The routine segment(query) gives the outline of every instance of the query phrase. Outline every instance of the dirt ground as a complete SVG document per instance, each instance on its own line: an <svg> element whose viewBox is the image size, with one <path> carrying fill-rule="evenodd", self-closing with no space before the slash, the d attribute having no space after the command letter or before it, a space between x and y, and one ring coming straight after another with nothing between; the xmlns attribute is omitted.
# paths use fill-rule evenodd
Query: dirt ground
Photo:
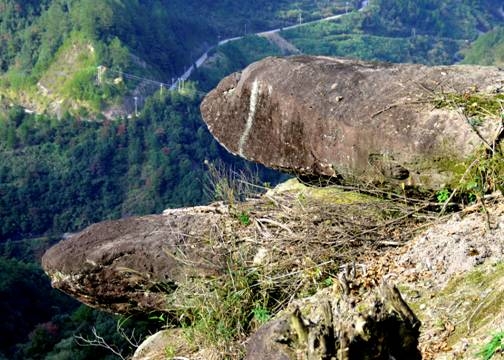
<svg viewBox="0 0 504 360"><path fill-rule="evenodd" d="M494 202L486 205L487 213L481 206L448 216L431 225L413 240L403 247L391 251L378 259L369 258L369 274L373 276L382 276L397 284L407 302L422 322L420 343L423 359L482 359L477 354L496 332L504 330L504 199L501 194ZM504 358L504 354L497 354L492 358Z"/></svg>

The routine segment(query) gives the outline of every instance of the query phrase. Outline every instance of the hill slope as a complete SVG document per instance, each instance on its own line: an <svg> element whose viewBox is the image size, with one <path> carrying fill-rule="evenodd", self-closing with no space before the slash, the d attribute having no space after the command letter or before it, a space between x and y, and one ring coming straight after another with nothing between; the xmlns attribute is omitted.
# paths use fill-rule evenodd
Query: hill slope
<svg viewBox="0 0 504 360"><path fill-rule="evenodd" d="M39 112L51 109L50 103L72 109L74 114L80 106L97 114L104 106L113 104L139 86L138 78L124 82L123 72L160 80L167 83L179 74L212 44L216 44L219 39L270 28L297 21L297 14L302 14L305 19L320 17L342 9L331 4L314 3L306 0L300 1L285 0L272 2L261 0L253 2L205 1L106 0L97 2L90 0L54 0L36 1L0 0L0 93L9 99ZM96 87L97 68L100 64L115 72L109 80ZM143 96L149 95L154 91L150 88ZM66 80L64 84L58 84L63 76ZM73 58L68 56L68 49L73 53Z"/></svg>

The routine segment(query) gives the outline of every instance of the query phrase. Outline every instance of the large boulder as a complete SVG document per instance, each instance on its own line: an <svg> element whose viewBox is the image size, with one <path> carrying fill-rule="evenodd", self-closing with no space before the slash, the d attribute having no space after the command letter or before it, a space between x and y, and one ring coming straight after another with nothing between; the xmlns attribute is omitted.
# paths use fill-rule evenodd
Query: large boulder
<svg viewBox="0 0 504 360"><path fill-rule="evenodd" d="M410 235L402 236L389 224L384 232L381 224L396 215L411 212L406 206L402 212L395 206L389 217L384 217L388 204L361 194L346 192L333 188L308 188L293 179L259 198L250 199L242 204L226 205L218 202L207 206L166 210L162 214L128 218L98 223L66 238L48 250L42 258L42 266L51 279L52 285L88 305L110 312L126 314L136 312L165 311L171 312L186 308L197 288L211 289L230 281L229 268L247 269L264 278L291 279L286 283L279 281L267 286L271 291L290 298L292 289L297 287L288 274L292 273L303 274L306 266L310 267L314 264L327 264L319 268L328 272L340 262L344 263L355 257L355 248L364 244L378 247L391 242L404 242ZM417 223L416 219L403 217L395 226L408 227ZM309 287L312 282L302 277L301 282ZM291 202L299 197L303 201Z"/></svg>
<svg viewBox="0 0 504 360"><path fill-rule="evenodd" d="M325 57L296 56L287 58L267 58L225 78L203 101L201 108L204 119L215 138L231 152L269 167L306 175L337 177L346 180L398 181L435 189L454 180L454 165L470 155L486 141L491 144L498 131L500 119L480 113L477 121L468 120L460 107L464 99L486 99L500 92L504 85L504 71L494 67L462 66L428 66L408 64L389 64Z"/></svg>
<svg viewBox="0 0 504 360"><path fill-rule="evenodd" d="M192 277L215 276L219 271L219 256L223 253L214 247L201 245L218 229L227 209L217 205L182 209L168 210L163 214L101 222L90 226L81 232L71 236L49 249L42 258L42 266L51 279L52 285L87 305L111 312L125 314L135 312L161 311L166 309L167 296L177 288L178 284Z"/></svg>

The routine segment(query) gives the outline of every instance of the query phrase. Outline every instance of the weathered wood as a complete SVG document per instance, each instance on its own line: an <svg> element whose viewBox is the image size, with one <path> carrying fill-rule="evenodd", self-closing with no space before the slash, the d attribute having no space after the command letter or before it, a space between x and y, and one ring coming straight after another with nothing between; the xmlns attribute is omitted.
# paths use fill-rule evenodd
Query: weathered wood
<svg viewBox="0 0 504 360"><path fill-rule="evenodd" d="M369 289L362 294L363 289L357 290L357 285L344 276L340 276L340 283L348 283L343 286L338 285L325 290L308 300L300 301L285 311L273 321L262 327L249 341L246 359L291 359L324 360L399 359L421 359L420 353L417 347L419 334L420 322L404 300L396 287L384 282L380 287Z"/></svg>

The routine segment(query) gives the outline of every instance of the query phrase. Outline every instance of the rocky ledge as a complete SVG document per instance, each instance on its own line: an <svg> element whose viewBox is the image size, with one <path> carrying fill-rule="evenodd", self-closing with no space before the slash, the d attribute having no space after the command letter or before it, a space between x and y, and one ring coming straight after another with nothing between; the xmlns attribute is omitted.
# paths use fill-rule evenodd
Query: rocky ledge
<svg viewBox="0 0 504 360"><path fill-rule="evenodd" d="M504 199L498 189L503 189L503 71L490 67L434 67L381 64L331 58L302 56L283 59L268 58L226 78L205 98L201 108L210 131L232 152L274 168L291 171L303 176L327 177L342 182L402 185L400 193L366 186L366 195L360 192L361 187L307 187L293 179L264 194L241 203L233 201L234 193L225 194L228 202L191 208L167 210L162 214L103 222L72 235L47 251L41 262L55 287L91 306L119 314L159 311L167 314L169 328L141 346L134 359L163 358L167 355L195 359L243 358L252 359L472 358L479 344L491 341L491 330L504 327L504 263ZM436 189L450 183L454 190L474 189L472 204L451 217L432 212L441 207L431 199L407 198L406 186ZM451 199L445 187L446 204ZM372 191L386 196L369 196Z"/></svg>
<svg viewBox="0 0 504 360"><path fill-rule="evenodd" d="M419 358L418 341L420 323L392 284L375 285L374 281L362 281L362 268L357 269L354 263L364 256L382 254L389 246L396 247L412 238L413 232L398 232L403 227L414 229L431 217L428 213L415 218L406 215L413 210L407 205L394 205L369 196L332 187L309 188L293 179L258 198L235 204L216 203L208 206L167 210L162 214L99 223L67 238L47 251L42 260L42 265L52 281L52 285L88 305L107 311L121 314L160 312L177 315L169 325L182 327L177 319L186 318L197 321L191 314L198 313L198 306L205 307L210 314L214 307L222 306L222 316L232 318L238 311L230 306L245 308L242 321L250 321L250 313L258 303L269 301L291 303L281 314L251 338L246 350L248 359L293 359L305 353L311 359L336 357L354 359L369 353L385 358ZM173 346L191 358L219 358L218 353L224 351L223 347L205 348L205 344L178 344ZM244 350L235 344L227 344L235 355ZM337 280L332 276L344 268L346 272ZM303 298L322 288L327 288L314 297ZM293 303L294 293L307 294ZM399 332L404 338L404 343L396 343ZM239 300L230 305L228 295ZM222 295L217 288L226 289Z"/></svg>
<svg viewBox="0 0 504 360"><path fill-rule="evenodd" d="M52 285L87 305L110 312L126 314L131 313L146 312L165 309L167 295L181 282L194 276L202 277L215 275L219 264L218 251L209 247L201 246L202 238L213 236L213 232L220 228L222 208L217 205L185 209L167 210L164 214L102 222L90 226L81 232L70 236L47 251L42 258L42 266L51 279Z"/></svg>
<svg viewBox="0 0 504 360"><path fill-rule="evenodd" d="M241 72L228 76L204 99L201 108L204 119L215 138L231 152L273 168L290 171L299 175L332 177L347 181L399 181L404 183L434 189L453 181L453 164L465 159L484 144L492 144L499 133L500 119L478 107L492 97L503 98L499 94L504 88L504 71L494 67L464 66L443 66L429 67L420 65L375 63L328 57L295 56L286 58L268 58L251 65Z"/></svg>
<svg viewBox="0 0 504 360"><path fill-rule="evenodd" d="M98 223L60 242L44 255L43 265L54 286L87 304L109 312L124 313L159 311L189 316L199 304L198 297L204 296L210 308L230 299L213 300L216 286L224 287L240 278L240 273L252 274L253 279L237 292L253 289L255 294L264 292L289 301L290 305L251 335L235 353L247 354L247 358L323 359L329 354L360 360L362 351L380 355L385 359L398 354L411 358L436 358L442 353L471 358L480 345L488 341L493 329L504 326L502 300L504 274L502 260L504 248L504 199L497 192L487 204L488 219L480 206L469 207L464 212L439 219L434 214L418 212L418 207L378 199L354 192L342 191L336 187L312 188L291 180L259 198L231 206L219 203L209 206L169 210L163 214ZM221 359L223 348L203 343L188 342L187 328L172 328L157 336L158 342L148 342L140 348L135 359L164 359L168 348L177 356L193 359ZM223 305L226 317L236 310ZM251 306L244 297L239 304L245 308ZM395 290L393 283L399 287L403 297ZM384 278L391 284L381 285ZM454 305L461 309L453 312Z"/></svg>
<svg viewBox="0 0 504 360"><path fill-rule="evenodd" d="M397 234L397 226L414 226L422 220L405 217L391 226L384 227L383 219L392 219L397 214L405 214L412 210L407 206L394 206L394 214L388 214L389 204L365 195L346 192L333 188L321 190L308 188L293 179L282 186L262 197L238 204L228 205L219 202L206 206L167 210L162 214L108 221L95 224L61 241L46 252L42 259L42 265L55 287L88 305L110 312L125 314L143 312L173 310L168 302L172 294L177 298L188 296L182 292L196 283L226 277L229 273L230 260L243 269L266 268L262 275L290 279L289 273L296 270L302 272L305 266L326 263L319 269L326 271L342 262L350 262L356 248L364 245L370 249L378 249L390 243L399 244L409 239L412 234ZM280 282L276 283L277 291L288 293L297 285L291 278L292 284ZM290 255L277 263L286 248L290 248ZM293 203L295 196L303 196L303 203Z"/></svg>

